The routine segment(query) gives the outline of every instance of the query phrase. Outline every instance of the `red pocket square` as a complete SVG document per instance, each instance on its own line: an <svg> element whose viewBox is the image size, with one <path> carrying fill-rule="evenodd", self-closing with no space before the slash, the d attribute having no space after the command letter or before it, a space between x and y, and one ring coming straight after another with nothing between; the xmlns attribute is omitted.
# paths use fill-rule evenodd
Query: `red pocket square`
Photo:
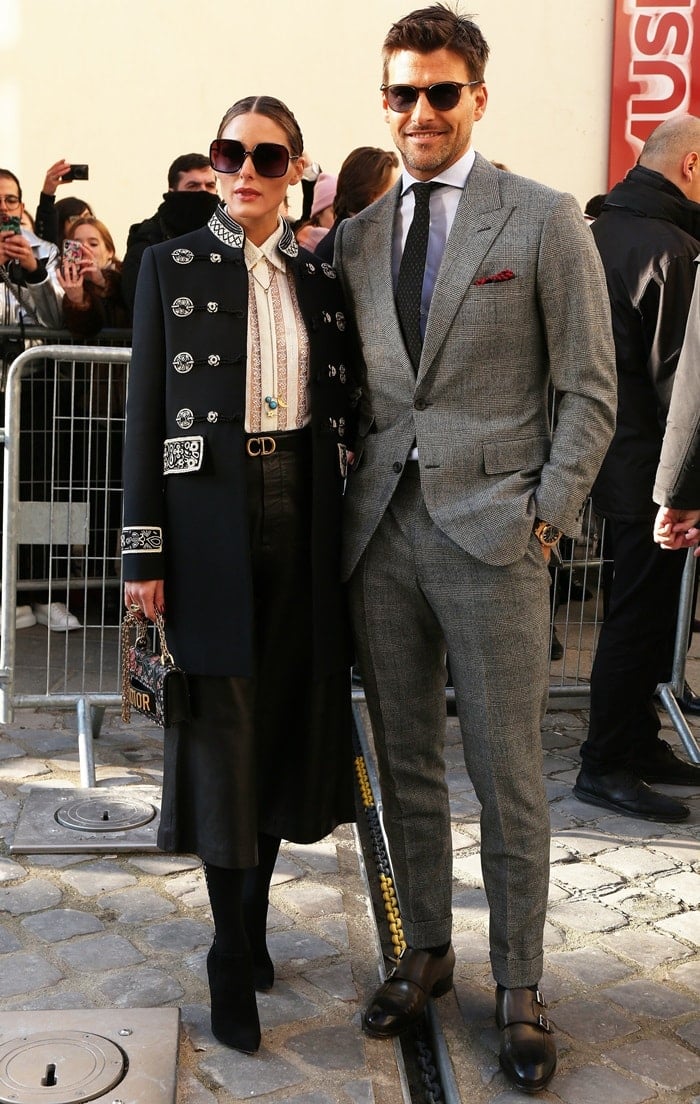
<svg viewBox="0 0 700 1104"><path fill-rule="evenodd" d="M515 278L515 273L509 269L505 269L497 273L480 277L474 280L474 286L480 286L492 283L496 283L510 280Z"/></svg>

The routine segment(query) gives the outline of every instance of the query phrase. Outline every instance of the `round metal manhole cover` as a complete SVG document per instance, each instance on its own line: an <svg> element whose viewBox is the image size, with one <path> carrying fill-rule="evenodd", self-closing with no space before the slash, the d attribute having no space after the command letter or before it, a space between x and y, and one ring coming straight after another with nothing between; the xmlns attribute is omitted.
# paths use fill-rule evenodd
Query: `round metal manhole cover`
<svg viewBox="0 0 700 1104"><path fill-rule="evenodd" d="M111 798L107 797L105 799L89 798L80 799L62 806L55 813L55 820L64 827L83 832L114 832L137 828L147 824L155 818L156 811L153 805L143 801Z"/></svg>
<svg viewBox="0 0 700 1104"><path fill-rule="evenodd" d="M95 1099L110 1091L121 1081L125 1073L125 1058L119 1047L108 1039L92 1033L72 1031L26 1035L15 1038L0 1046L0 1104L81 1104Z"/></svg>

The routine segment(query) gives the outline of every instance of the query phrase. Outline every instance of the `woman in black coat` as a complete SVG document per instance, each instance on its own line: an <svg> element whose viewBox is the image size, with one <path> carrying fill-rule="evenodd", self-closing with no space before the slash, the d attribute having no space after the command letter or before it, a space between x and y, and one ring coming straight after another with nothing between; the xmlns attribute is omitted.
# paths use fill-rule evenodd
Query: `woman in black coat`
<svg viewBox="0 0 700 1104"><path fill-rule="evenodd" d="M333 269L302 249L278 211L288 188L300 180L304 167L302 134L291 111L273 97L250 97L234 104L224 116L210 154L224 200L205 228L150 248L144 253L137 290L125 439L123 553L126 606L151 619L165 611L170 650L189 675L192 719L166 731L162 814L158 842L163 850L198 854L203 859L216 934L208 959L213 1032L220 1041L248 1053L257 1049L261 1038L254 991L270 989L275 973L264 941L269 886L281 838L312 843L354 816L349 679L350 646L339 574L340 512L357 397L351 371L351 347L340 286Z"/></svg>

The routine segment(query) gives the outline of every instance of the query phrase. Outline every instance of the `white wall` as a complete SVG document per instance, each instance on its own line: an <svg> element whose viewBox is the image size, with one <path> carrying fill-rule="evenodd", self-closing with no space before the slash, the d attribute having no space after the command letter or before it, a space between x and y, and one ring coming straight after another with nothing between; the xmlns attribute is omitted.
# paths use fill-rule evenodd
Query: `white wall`
<svg viewBox="0 0 700 1104"><path fill-rule="evenodd" d="M241 96L264 93L280 96L295 111L304 132L308 152L328 171L337 171L346 153L361 144L392 146L380 106L380 47L389 25L425 0L102 0L0 0L0 163L20 176L28 209L33 212L46 168L61 157L90 164L90 182L63 186L57 196L76 194L87 200L112 231L121 255L130 223L152 215L165 189L167 166L180 152L206 152L225 108ZM474 144L488 158L575 194L580 202L605 189L614 0L472 0L460 5L478 21L492 49L487 75L489 102L486 117L476 126Z"/></svg>

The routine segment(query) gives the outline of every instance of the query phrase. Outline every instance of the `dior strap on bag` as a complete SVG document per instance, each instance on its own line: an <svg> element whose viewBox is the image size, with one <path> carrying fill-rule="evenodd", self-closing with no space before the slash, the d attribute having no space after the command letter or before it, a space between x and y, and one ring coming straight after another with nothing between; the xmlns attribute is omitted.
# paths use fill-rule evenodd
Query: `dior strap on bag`
<svg viewBox="0 0 700 1104"><path fill-rule="evenodd" d="M155 723L166 728L189 719L190 713L187 677L184 671L176 666L167 645L162 614L157 613L156 628L161 652L154 652L150 645L148 621L131 611L126 612L121 628L122 668L122 721L130 723L132 709L150 719ZM136 629L135 641L131 643L131 629Z"/></svg>

